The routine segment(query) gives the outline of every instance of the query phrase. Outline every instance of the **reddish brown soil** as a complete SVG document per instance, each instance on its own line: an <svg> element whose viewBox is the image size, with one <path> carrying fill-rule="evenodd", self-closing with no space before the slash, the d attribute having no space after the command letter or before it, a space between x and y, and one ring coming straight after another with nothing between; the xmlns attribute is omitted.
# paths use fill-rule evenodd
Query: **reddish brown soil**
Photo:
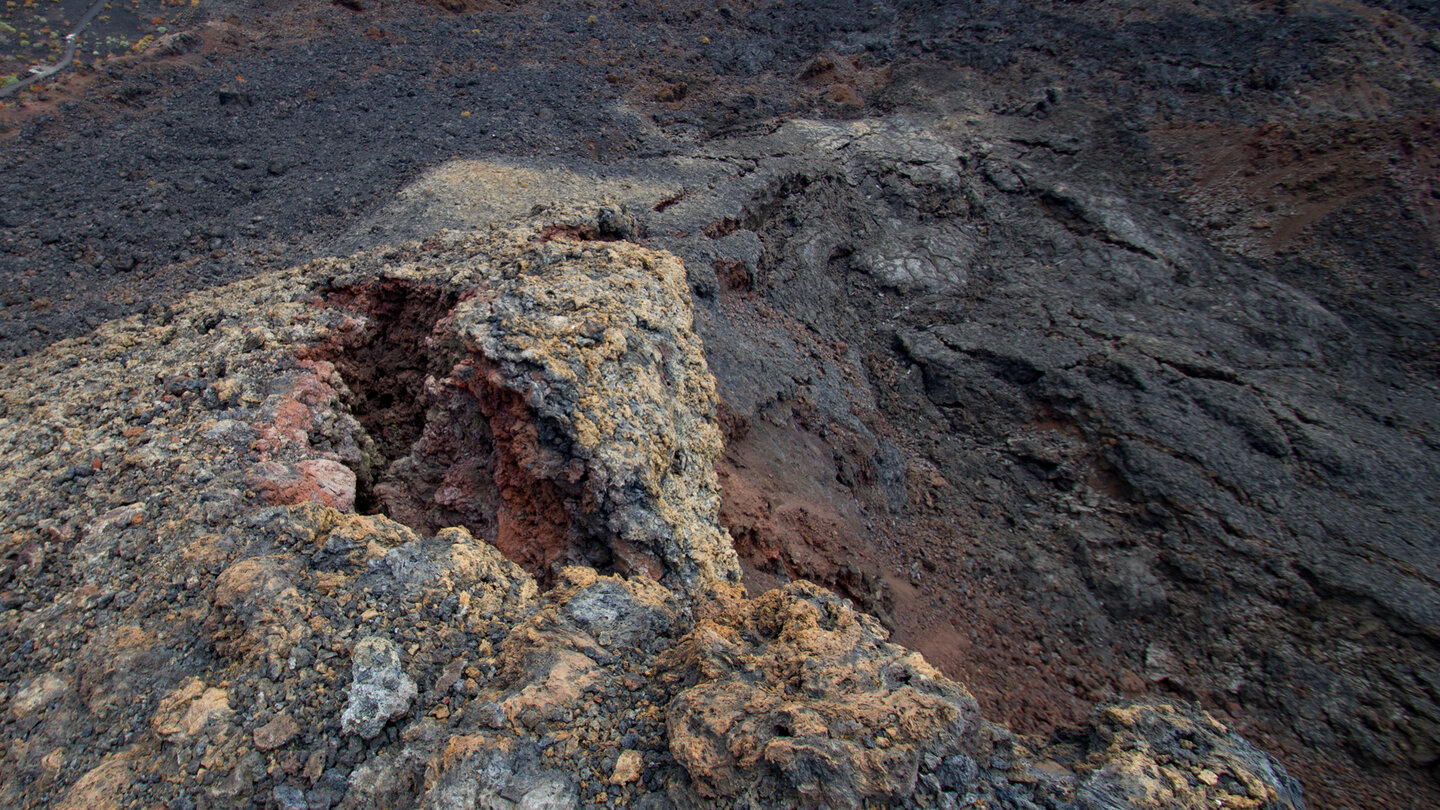
<svg viewBox="0 0 1440 810"><path fill-rule="evenodd" d="M1026 734L1046 735L1078 724L1099 704L1135 697L1182 697L1192 700L1266 750L1275 752L1305 787L1312 807L1418 806L1414 776L1377 766L1358 773L1346 752L1317 749L1262 719L1230 694L1195 694L1180 683L1131 669L1127 661L1145 661L1145 641L1119 621L1104 629L1104 641L1071 623L1062 600L1045 581L1031 581L1022 594L1005 575L1016 563L1003 549L1027 548L1027 543L1001 539L1005 533L1025 535L1025 527L1010 525L997 505L967 498L935 468L913 464L905 481L909 499L902 510L888 509L875 487L872 452L843 426L822 422L805 402L780 402L765 409L764 418L749 422L721 404L725 451L717 469L722 489L721 523L731 531L750 593L760 593L792 579L806 579L829 586L880 618L898 643L919 651L946 674L968 686L987 716ZM842 362L845 346L829 346L740 285L722 285L721 301L730 320L758 333L783 328L815 354ZM906 372L887 357L867 357L867 373L879 391L900 389ZM917 444L924 427L889 425L881 413L872 411L870 428L901 448ZM1089 481L1094 488L1121 497L1119 481L1102 458L1089 463ZM1073 423L1038 413L1037 424L1065 437L1076 433ZM1175 663L1182 671L1200 672L1207 664L1187 657ZM924 452L909 447L908 459L924 458Z"/></svg>
<svg viewBox="0 0 1440 810"><path fill-rule="evenodd" d="M1321 239L1315 231L1324 219L1366 198L1393 188L1400 193L1421 231L1435 244L1440 244L1440 121L1431 115L1390 122L1332 122L1294 126L1274 121L1254 127L1190 124L1150 133L1149 138L1173 165L1168 180L1172 190L1192 205L1191 216L1209 229L1220 232L1227 246L1250 255L1265 256L1296 250L1315 252ZM1427 278L1431 272L1419 268L1420 278Z"/></svg>
<svg viewBox="0 0 1440 810"><path fill-rule="evenodd" d="M567 497L560 492L556 482L536 475L536 471L545 468L533 413L518 394L489 383L490 372L482 361L467 360L455 369L454 376L474 398L488 422L495 450L488 469L499 495L494 543L505 555L548 581L553 575L554 567L569 555L578 532L566 507ZM583 467L575 463L572 477L562 483L575 487L583 475Z"/></svg>

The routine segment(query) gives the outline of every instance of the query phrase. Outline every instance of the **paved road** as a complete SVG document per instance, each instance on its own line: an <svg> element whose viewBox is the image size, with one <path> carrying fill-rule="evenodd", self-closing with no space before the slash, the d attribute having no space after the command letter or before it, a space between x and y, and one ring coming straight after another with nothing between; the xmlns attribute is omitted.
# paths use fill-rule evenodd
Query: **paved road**
<svg viewBox="0 0 1440 810"><path fill-rule="evenodd" d="M66 37L66 48L63 58L53 65L43 65L32 67L29 75L15 83L0 88L0 99L16 94L25 87L49 77L69 66L73 60L76 51L80 33L91 23L104 7L107 0L96 0Z"/></svg>

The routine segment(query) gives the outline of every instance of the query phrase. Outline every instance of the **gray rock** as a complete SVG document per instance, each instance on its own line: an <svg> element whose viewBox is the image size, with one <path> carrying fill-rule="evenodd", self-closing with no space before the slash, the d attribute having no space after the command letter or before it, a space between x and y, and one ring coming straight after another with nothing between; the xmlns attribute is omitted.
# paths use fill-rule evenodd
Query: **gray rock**
<svg viewBox="0 0 1440 810"><path fill-rule="evenodd" d="M578 785L568 774L541 768L538 749L528 745L522 745L512 750L499 750L474 754L445 772L434 786L426 793L420 805L425 810L571 810L581 806Z"/></svg>
<svg viewBox="0 0 1440 810"><path fill-rule="evenodd" d="M406 715L417 694L416 682L402 670L400 651L388 638L372 636L363 639L357 644L352 654L352 683L346 708L342 716L343 731L369 739L376 737L388 722Z"/></svg>
<svg viewBox="0 0 1440 810"><path fill-rule="evenodd" d="M670 629L674 618L661 610L638 601L621 583L607 579L598 581L570 599L564 607L565 616L605 645L637 646L646 645Z"/></svg>
<svg viewBox="0 0 1440 810"><path fill-rule="evenodd" d="M303 791L290 785L280 785L273 789L273 796L277 804L284 810L308 810L310 805Z"/></svg>
<svg viewBox="0 0 1440 810"><path fill-rule="evenodd" d="M634 240L639 236L639 232L636 216L624 205L602 207L597 213L597 228L599 236L606 239L615 239Z"/></svg>
<svg viewBox="0 0 1440 810"><path fill-rule="evenodd" d="M1203 713L1185 705L1156 700L1126 703L1100 709L1091 721L1092 737L1089 766L1084 772L1075 798L1078 806L1087 810L1106 810L1137 807L1224 806L1237 797L1256 806L1279 810L1305 807L1300 785L1279 763ZM1157 795L1157 785L1167 785L1168 802Z"/></svg>

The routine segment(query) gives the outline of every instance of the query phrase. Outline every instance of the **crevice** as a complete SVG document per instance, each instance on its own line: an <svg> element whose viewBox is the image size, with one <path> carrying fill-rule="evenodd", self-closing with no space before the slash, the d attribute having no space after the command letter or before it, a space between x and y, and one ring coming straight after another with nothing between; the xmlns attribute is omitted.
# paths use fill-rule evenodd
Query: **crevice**
<svg viewBox="0 0 1440 810"><path fill-rule="evenodd" d="M354 398L348 405L374 444L357 473L356 511L368 515L385 511L375 493L378 480L398 458L408 455L424 429L430 401L425 379L445 375L459 356L458 346L445 351L431 343L437 323L453 308L457 296L434 287L411 284L396 280L384 280L364 286L326 291L328 301L335 305L363 311L370 319L361 334L346 336L331 358Z"/></svg>
<svg viewBox="0 0 1440 810"><path fill-rule="evenodd" d="M652 207L652 211L659 213L664 211L668 208L684 200L688 193L687 189L682 188L680 191L659 201Z"/></svg>
<svg viewBox="0 0 1440 810"><path fill-rule="evenodd" d="M545 424L519 394L501 384L497 369L483 356L466 350L445 324L459 297L437 286L387 279L364 285L326 290L327 303L364 314L360 328L342 329L310 356L333 362L350 392L346 404L364 432L358 439L362 459L356 466L356 512L385 515L426 537L450 526L464 526L478 539L489 542L548 587L563 565L584 564L607 572L616 566L609 538L586 495L587 466L573 457L557 426Z"/></svg>

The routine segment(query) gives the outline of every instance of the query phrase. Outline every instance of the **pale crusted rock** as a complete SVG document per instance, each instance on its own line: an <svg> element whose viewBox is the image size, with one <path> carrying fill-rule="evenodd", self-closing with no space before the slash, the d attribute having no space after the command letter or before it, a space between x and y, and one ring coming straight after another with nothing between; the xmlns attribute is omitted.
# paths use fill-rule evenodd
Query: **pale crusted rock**
<svg viewBox="0 0 1440 810"><path fill-rule="evenodd" d="M244 559L226 569L216 580L213 603L216 609L209 622L217 646L239 658L255 657L277 667L293 647L309 634L309 627L299 620L306 608L306 600L292 580L295 574L282 559L275 557Z"/></svg>
<svg viewBox="0 0 1440 810"><path fill-rule="evenodd" d="M407 714L417 693L415 681L402 670L400 651L390 639L372 636L361 640L352 652L352 679L347 706L342 717L343 727L346 733L354 733L366 739L374 738L387 723Z"/></svg>
<svg viewBox="0 0 1440 810"><path fill-rule="evenodd" d="M343 511L353 511L355 498L356 477L353 471L336 461L328 459L307 459L293 466L274 462L266 462L258 465L247 483L261 493L268 504L295 504L305 502L314 502Z"/></svg>
<svg viewBox="0 0 1440 810"><path fill-rule="evenodd" d="M34 679L27 685L18 691L10 701L8 707L9 712L17 719L23 720L30 717L37 712L42 712L69 689L67 683L53 674L47 673Z"/></svg>
<svg viewBox="0 0 1440 810"><path fill-rule="evenodd" d="M80 777L55 806L59 810L111 810L122 806L120 798L136 776L132 770L134 757L132 751L109 755L97 766Z"/></svg>
<svg viewBox="0 0 1440 810"><path fill-rule="evenodd" d="M1115 807L1158 808L1181 807L1261 807L1273 810L1304 807L1300 785L1273 760L1207 714L1186 703L1151 700L1106 707L1098 711L1091 723L1092 738L1097 743L1076 769L1081 778L1076 798L1082 807Z"/></svg>
<svg viewBox="0 0 1440 810"><path fill-rule="evenodd" d="M113 552L121 534L126 528L140 524L144 520L145 510L145 503L132 503L107 510L84 528L81 534L79 549L88 563L93 565L100 564Z"/></svg>
<svg viewBox="0 0 1440 810"><path fill-rule="evenodd" d="M201 679L193 678L162 698L151 720L151 726L157 734L168 739L186 740L197 738L213 725L228 723L235 715L229 704L229 696L226 690L216 687L208 687Z"/></svg>
<svg viewBox="0 0 1440 810"><path fill-rule="evenodd" d="M675 622L673 607L667 603L673 601L673 595L643 579L627 582L603 578L573 596L564 605L562 615L605 647L624 646L648 646Z"/></svg>
<svg viewBox="0 0 1440 810"><path fill-rule="evenodd" d="M422 720L406 732L407 743L380 751L350 772L346 785L343 799L336 803L337 810L370 810L374 808L390 808L413 807L418 771L423 769L425 760L432 745L432 730Z"/></svg>
<svg viewBox="0 0 1440 810"><path fill-rule="evenodd" d="M566 650L547 650L540 648L532 650L527 663L537 673L535 677L501 703L500 708L509 720L527 727L533 727L542 721L561 718L564 711L582 699L586 691L597 685L603 679L603 673L595 661L582 653Z"/></svg>
<svg viewBox="0 0 1440 810"><path fill-rule="evenodd" d="M502 643L498 660L501 682L512 685L497 706L508 720L527 726L563 717L588 692L601 687L615 676L600 662L614 663L614 653L634 655L637 646L650 647L654 639L671 631L678 617L676 595L649 580L597 576L593 570L570 567L564 571L562 583L547 595L547 603L511 632ZM637 632L647 633L638 639Z"/></svg>
<svg viewBox="0 0 1440 810"><path fill-rule="evenodd" d="M491 545L478 541L464 527L451 527L440 531L435 537L403 544L390 550L374 563L375 572L385 574L385 584L411 601L422 592L429 592L442 599L451 594L462 594L466 596L467 609L489 614L504 614L508 608L524 607L537 595L536 582L522 568L504 557Z"/></svg>
<svg viewBox="0 0 1440 810"><path fill-rule="evenodd" d="M472 808L524 808L528 810L573 810L581 806L577 784L570 776L543 766L538 752L533 746L503 744L481 748L464 746L447 753L447 757L460 757L457 762L445 769L435 785L427 791L420 806L426 810L468 810Z"/></svg>
<svg viewBox="0 0 1440 810"><path fill-rule="evenodd" d="M837 596L807 583L799 583L750 601L741 601L703 621L656 665L659 676L688 684L666 710L670 749L704 797L725 801L769 799L811 806L859 806L869 801L901 801L913 794L922 760L952 755L972 748L980 718L976 703L964 689L944 678L920 656L885 642L886 633L873 618L860 614Z"/></svg>
<svg viewBox="0 0 1440 810"><path fill-rule="evenodd" d="M631 749L626 749L620 753L610 779L611 784L621 785L639 780L643 771L643 755L638 751Z"/></svg>
<svg viewBox="0 0 1440 810"><path fill-rule="evenodd" d="M302 503L302 508L311 513L314 529L314 534L311 559L316 566L327 569L343 568L364 569L370 561L383 557L390 550L418 540L416 534L406 526L380 516L368 516L341 514L333 510L319 510L313 506L305 507Z"/></svg>

